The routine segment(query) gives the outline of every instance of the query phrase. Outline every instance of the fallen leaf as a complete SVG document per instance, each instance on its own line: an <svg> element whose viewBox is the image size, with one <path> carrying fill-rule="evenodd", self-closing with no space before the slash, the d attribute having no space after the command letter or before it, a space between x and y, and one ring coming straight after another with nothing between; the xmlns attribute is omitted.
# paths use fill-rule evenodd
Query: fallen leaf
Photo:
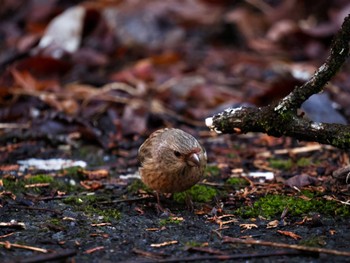
<svg viewBox="0 0 350 263"><path fill-rule="evenodd" d="M292 177L287 180L286 180L285 184L292 188L295 187L299 188L310 185L315 185L318 181L317 179L313 177L306 174L301 174Z"/></svg>
<svg viewBox="0 0 350 263"><path fill-rule="evenodd" d="M109 173L108 170L101 169L99 170L89 171L85 170L81 170L81 173L89 180L100 180L108 177Z"/></svg>
<svg viewBox="0 0 350 263"><path fill-rule="evenodd" d="M46 49L50 55L54 57L59 58L66 52L71 53L75 52L79 47L81 42L82 36L83 24L86 11L84 6L75 6L66 10L51 21L46 30L38 45L39 49L44 50Z"/></svg>
<svg viewBox="0 0 350 263"><path fill-rule="evenodd" d="M269 229L270 228L275 228L279 225L279 221L278 220L274 220L272 221L267 224L267 228Z"/></svg>
<svg viewBox="0 0 350 263"><path fill-rule="evenodd" d="M255 224L242 224L238 225L243 229L245 230L249 230L253 228L257 228L259 227Z"/></svg>
<svg viewBox="0 0 350 263"><path fill-rule="evenodd" d="M301 239L302 237L292 232L288 231L277 230L277 232L281 234L292 238L296 240Z"/></svg>

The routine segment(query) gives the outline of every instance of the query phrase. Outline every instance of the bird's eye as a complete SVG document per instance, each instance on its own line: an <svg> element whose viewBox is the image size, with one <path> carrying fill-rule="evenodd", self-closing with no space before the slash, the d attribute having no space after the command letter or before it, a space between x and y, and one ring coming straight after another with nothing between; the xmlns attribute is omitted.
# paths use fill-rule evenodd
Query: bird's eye
<svg viewBox="0 0 350 263"><path fill-rule="evenodd" d="M174 151L174 155L177 157L180 157L181 155L181 153L177 151Z"/></svg>

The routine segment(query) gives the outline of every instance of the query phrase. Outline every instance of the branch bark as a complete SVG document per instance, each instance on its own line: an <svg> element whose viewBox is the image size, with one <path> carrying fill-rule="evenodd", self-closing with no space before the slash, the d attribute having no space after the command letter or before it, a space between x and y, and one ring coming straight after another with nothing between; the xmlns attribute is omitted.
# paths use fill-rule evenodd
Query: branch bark
<svg viewBox="0 0 350 263"><path fill-rule="evenodd" d="M310 141L315 141L324 144L328 144L340 148L350 148L350 125L319 123L310 121L297 114L297 109L312 95L322 91L327 82L335 75L349 56L350 26L350 14L344 20L341 28L335 37L331 47L330 53L324 64L320 67L310 79L302 85L294 89L291 93L275 104L264 107L256 108L251 107L233 108L226 109L225 111L206 119L206 125L211 129L219 133L235 133L260 132L277 137L284 136L282 135L293 137L299 140Z"/></svg>

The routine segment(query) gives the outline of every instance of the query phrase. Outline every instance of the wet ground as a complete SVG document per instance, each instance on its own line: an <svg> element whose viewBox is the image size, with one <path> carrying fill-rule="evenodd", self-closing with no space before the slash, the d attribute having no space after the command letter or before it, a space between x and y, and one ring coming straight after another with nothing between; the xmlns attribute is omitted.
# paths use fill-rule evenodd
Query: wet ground
<svg viewBox="0 0 350 263"><path fill-rule="evenodd" d="M15 179L8 174L2 176L5 184L1 193L1 206L0 213L1 223L13 223L0 226L0 242L4 242L0 250L0 256L8 262L74 262L213 262L224 260L230 262L348 262L349 256L335 256L333 251L329 254L283 248L275 244L298 245L309 248L332 249L338 251L349 251L350 243L350 230L349 217L322 214L315 211L293 217L288 211L284 217L278 214L270 218L259 216L250 218L237 215L237 208L245 209L261 197L268 193L295 195L296 191L279 183L267 182L261 183L257 182L253 185L222 192L207 202L194 202L194 210L190 212L185 203L178 203L170 196L161 196L161 205L172 212L167 215L157 210L156 199L151 192L148 193L139 186L138 179L121 179L119 175L112 172L107 178L83 180L80 175L56 172L46 174L55 178L46 186L39 186L18 191L22 187L18 183L27 178L35 178L42 173L35 174L33 170ZM219 189L223 190L224 171L221 176L215 179L208 177L203 184ZM244 242L252 240L275 242L269 246L232 243L229 238L238 238ZM81 186L81 182L91 187L99 183L100 185L94 189L87 190ZM30 246L33 248L19 248L16 244ZM16 182L15 188L5 180ZM130 175L134 174L135 168L129 169ZM255 187L261 189L252 191ZM267 227L269 223L274 227Z"/></svg>

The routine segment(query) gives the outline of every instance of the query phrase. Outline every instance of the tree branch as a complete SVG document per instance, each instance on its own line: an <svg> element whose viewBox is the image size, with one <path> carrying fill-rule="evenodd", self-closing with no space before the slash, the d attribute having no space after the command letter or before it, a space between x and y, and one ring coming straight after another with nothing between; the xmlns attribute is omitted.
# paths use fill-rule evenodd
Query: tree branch
<svg viewBox="0 0 350 263"><path fill-rule="evenodd" d="M277 137L284 135L293 137L299 140L310 141L314 141L325 144L329 144L339 148L350 148L350 126L337 124L319 123L313 122L297 115L297 109L312 95L320 92L326 84L338 71L349 55L350 27L350 14L345 19L331 46L330 54L324 63L307 82L300 86L295 88L291 93L275 104L259 108L248 107L238 108L230 108L210 118L206 118L206 125L211 129L219 133L233 133L240 132L244 133L251 132L260 132Z"/></svg>

